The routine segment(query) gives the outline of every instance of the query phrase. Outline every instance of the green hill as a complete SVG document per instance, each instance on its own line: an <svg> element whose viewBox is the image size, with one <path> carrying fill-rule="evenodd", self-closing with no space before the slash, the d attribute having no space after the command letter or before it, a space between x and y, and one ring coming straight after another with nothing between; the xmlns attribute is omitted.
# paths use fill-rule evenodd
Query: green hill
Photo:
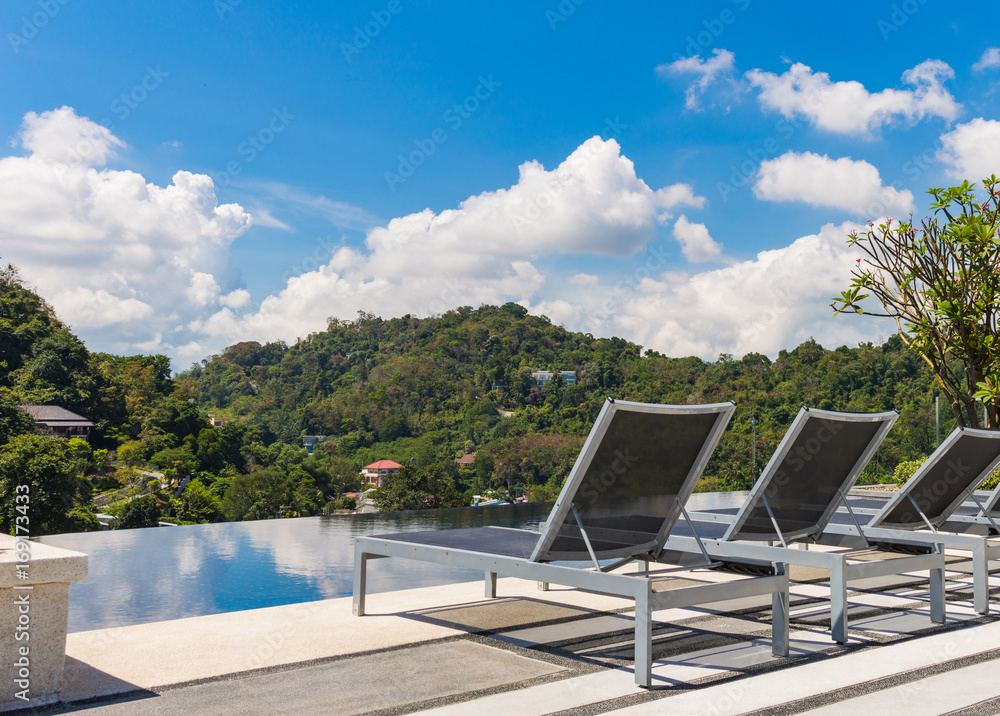
<svg viewBox="0 0 1000 716"><path fill-rule="evenodd" d="M871 468L868 479L886 478L898 462L918 458L933 448L932 377L924 364L895 337L883 345L826 350L811 340L771 361L760 353L708 362L692 357L668 358L619 338L596 338L556 326L543 316L532 316L515 303L499 307L461 308L423 320L408 316L386 320L362 312L355 321L331 320L327 329L293 345L240 343L183 375L195 381L202 408L246 420L268 440L295 442L301 434L329 436L321 449L361 464L383 458L422 465L448 460L464 452L477 452L475 476L465 475L463 485L480 489L508 485L524 490L547 482L549 491L557 489L572 454L597 414L605 397L663 403L736 401L739 410L707 470L708 482L723 488L748 488L754 474L751 417L756 417L758 471L802 405L859 412L898 409L902 417ZM576 371L575 385L557 379L540 388L533 384L531 372L540 369ZM557 450L555 437L570 438ZM540 451L554 456L547 464Z"/></svg>
<svg viewBox="0 0 1000 716"><path fill-rule="evenodd" d="M410 499L384 504L430 505L466 503L472 494L495 490L546 500L559 489L605 397L663 403L737 402L737 411L707 469L702 489L748 489L801 405L858 412L899 409L901 418L862 480L887 481L897 463L921 458L933 448L933 379L925 365L895 337L884 344L827 350L810 340L772 361L756 352L739 358L722 354L714 363L691 357L668 358L620 338L601 338L567 330L514 304L458 308L436 317L383 319L363 312L353 321L331 319L326 329L294 344L243 342L173 377L166 356L120 356L90 352L40 297L22 284L13 266L0 273L0 492L9 497L28 474L47 513L38 517L39 532L96 528L91 497L122 526L139 526L165 516L182 523L318 514L345 492L360 487L359 469L383 457L406 465ZM55 442L35 436L18 403L57 404L86 416L98 425L89 444L74 441ZM573 371L573 382L558 376L543 386L534 385L532 371ZM0 501L0 526L9 531L15 513L12 500ZM301 446L304 435L325 437L310 456ZM473 466L459 467L453 458L468 452L477 455ZM207 414L231 420L212 428Z"/></svg>

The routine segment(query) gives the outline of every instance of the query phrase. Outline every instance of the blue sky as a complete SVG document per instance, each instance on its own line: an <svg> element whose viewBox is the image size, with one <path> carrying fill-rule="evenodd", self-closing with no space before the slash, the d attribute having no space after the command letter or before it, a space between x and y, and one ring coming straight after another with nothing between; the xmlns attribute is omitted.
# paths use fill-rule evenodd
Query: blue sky
<svg viewBox="0 0 1000 716"><path fill-rule="evenodd" d="M11 0L0 6L0 130L10 141L0 157L0 258L15 264L94 350L167 353L178 369L240 340L295 340L362 309L382 316L431 315L459 306L516 301L574 330L624 337L669 355L774 354L812 336L828 347L887 338L893 325L831 314L829 298L847 285L854 258L843 239L857 221L926 212L926 188L979 179L1000 165L996 88L1000 82L1000 41L984 32L1000 15L992 6L930 2L765 3L754 0L695 3L512 2L499 6L390 0L286 3L245 0L116 3L74 0Z"/></svg>

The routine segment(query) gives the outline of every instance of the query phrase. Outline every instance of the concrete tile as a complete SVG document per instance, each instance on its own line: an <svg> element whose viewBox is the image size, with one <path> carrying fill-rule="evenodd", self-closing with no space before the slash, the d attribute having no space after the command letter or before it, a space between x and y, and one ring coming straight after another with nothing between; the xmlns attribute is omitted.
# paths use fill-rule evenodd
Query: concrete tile
<svg viewBox="0 0 1000 716"><path fill-rule="evenodd" d="M812 716L830 716L848 713L904 713L908 716L935 716L969 707L981 702L1000 697L1000 682L996 678L997 670L1000 666L996 661L989 661L905 684L803 712Z"/></svg>
<svg viewBox="0 0 1000 716"><path fill-rule="evenodd" d="M711 713L720 716L734 716L772 707L916 669L994 649L1000 638L1000 621L881 647L841 655L835 658L803 664L741 680L684 693L617 710L612 713L635 715L674 713Z"/></svg>
<svg viewBox="0 0 1000 716"><path fill-rule="evenodd" d="M563 670L558 666L468 641L455 641L378 653L316 666L244 678L233 681L219 681L166 692L153 697L88 708L78 713L106 716L138 716L185 713L207 716L228 716L234 713L279 714L323 713L332 716L345 716L373 710L397 708L424 701L513 684L529 679L551 675Z"/></svg>

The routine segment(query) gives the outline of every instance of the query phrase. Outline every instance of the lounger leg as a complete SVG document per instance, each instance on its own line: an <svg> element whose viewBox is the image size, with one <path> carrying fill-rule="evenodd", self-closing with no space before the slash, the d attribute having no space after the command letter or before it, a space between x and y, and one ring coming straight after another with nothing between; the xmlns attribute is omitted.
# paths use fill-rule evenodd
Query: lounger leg
<svg viewBox="0 0 1000 716"><path fill-rule="evenodd" d="M782 579L782 586L780 591L775 591L772 596L772 652L773 656L787 657L789 653L789 593L788 570L787 565L776 565L776 572Z"/></svg>
<svg viewBox="0 0 1000 716"><path fill-rule="evenodd" d="M650 595L648 589L637 596L635 603L635 627L634 662L635 682L638 686L646 688L651 687L652 630Z"/></svg>
<svg viewBox="0 0 1000 716"><path fill-rule="evenodd" d="M485 596L488 598L495 598L497 589L497 572L485 572Z"/></svg>
<svg viewBox="0 0 1000 716"><path fill-rule="evenodd" d="M989 613L989 555L987 547L987 541L985 538L972 549L974 607L977 612L984 615Z"/></svg>
<svg viewBox="0 0 1000 716"><path fill-rule="evenodd" d="M848 642L847 605L846 562L842 557L830 570L831 635L834 641L841 644Z"/></svg>
<svg viewBox="0 0 1000 716"><path fill-rule="evenodd" d="M944 566L929 570L929 585L930 599L931 621L937 623L945 623L946 619L945 574ZM938 552L942 554L942 564L944 561L943 552Z"/></svg>
<svg viewBox="0 0 1000 716"><path fill-rule="evenodd" d="M353 614L356 616L363 616L365 611L366 569L367 565L368 555L362 551L361 545L356 545L354 577L353 586Z"/></svg>
<svg viewBox="0 0 1000 716"><path fill-rule="evenodd" d="M547 592L549 589L549 583L547 582L538 582L537 587L539 591Z"/></svg>

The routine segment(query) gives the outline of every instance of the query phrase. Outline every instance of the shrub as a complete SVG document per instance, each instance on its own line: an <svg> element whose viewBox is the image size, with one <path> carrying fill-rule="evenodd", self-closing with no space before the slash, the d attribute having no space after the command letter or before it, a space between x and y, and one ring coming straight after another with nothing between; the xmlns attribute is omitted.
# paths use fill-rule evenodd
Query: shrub
<svg viewBox="0 0 1000 716"><path fill-rule="evenodd" d="M893 482L901 487L909 479L924 462L925 458L917 460L901 462L896 467L893 474Z"/></svg>

